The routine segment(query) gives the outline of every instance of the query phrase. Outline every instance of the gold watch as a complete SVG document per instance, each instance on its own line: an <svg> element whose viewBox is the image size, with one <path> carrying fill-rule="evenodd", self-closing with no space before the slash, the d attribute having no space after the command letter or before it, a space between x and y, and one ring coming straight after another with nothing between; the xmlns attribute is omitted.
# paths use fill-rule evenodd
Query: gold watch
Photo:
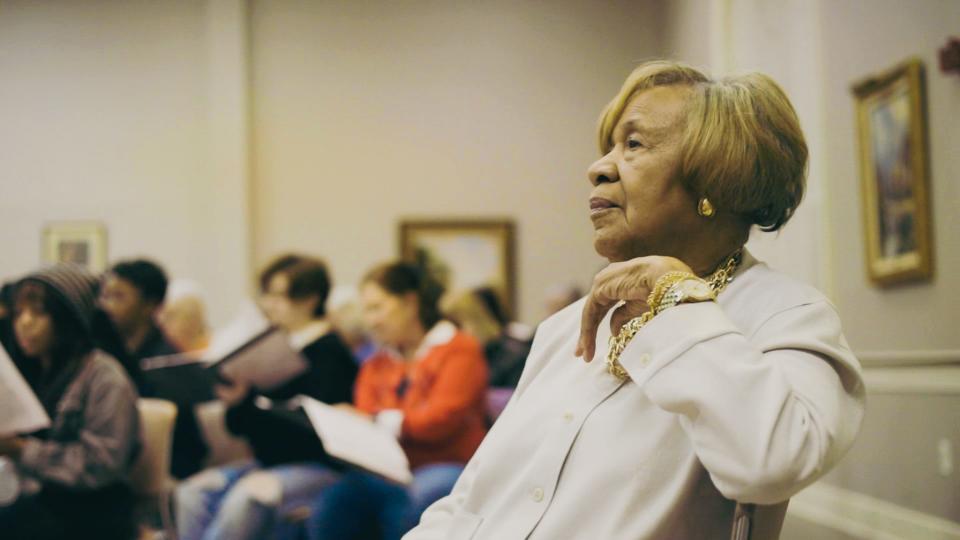
<svg viewBox="0 0 960 540"><path fill-rule="evenodd" d="M661 312L666 309L682 303L693 303L698 302L711 301L716 299L716 293L705 280L698 278L691 277L679 281L670 286L663 295L656 308L657 313Z"/></svg>

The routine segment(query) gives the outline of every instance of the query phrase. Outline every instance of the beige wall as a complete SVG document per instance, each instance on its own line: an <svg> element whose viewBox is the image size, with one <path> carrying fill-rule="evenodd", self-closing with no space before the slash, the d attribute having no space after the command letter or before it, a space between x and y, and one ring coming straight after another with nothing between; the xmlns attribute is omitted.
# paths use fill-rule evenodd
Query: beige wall
<svg viewBox="0 0 960 540"><path fill-rule="evenodd" d="M832 122L824 137L830 171L829 190L831 207L829 215L836 301L845 319L848 336L855 349L875 351L903 351L960 350L960 340L956 320L960 298L960 241L956 238L960 227L960 166L960 77L939 72L936 51L946 43L948 37L957 34L957 23L960 19L960 3L952 0L925 0L920 2L849 0L825 3L821 13L824 56L823 91ZM932 283L882 290L871 286L865 278L862 219L853 102L849 89L852 82L913 56L921 58L927 67L927 89L930 150L930 177L936 276Z"/></svg>
<svg viewBox="0 0 960 540"><path fill-rule="evenodd" d="M0 164L0 242L4 247L0 276L6 279L31 270L40 263L40 233L47 221L98 220L107 226L110 259L146 255L163 262L171 275L199 280L208 289L214 321L225 319L246 287L248 264L244 181L228 163L238 134L236 104L223 106L222 98L236 98L237 91L220 83L233 69L227 60L236 55L227 30L208 27L208 19L222 2L202 2L32 1L0 0ZM219 72L209 68L216 60Z"/></svg>
<svg viewBox="0 0 960 540"><path fill-rule="evenodd" d="M595 158L594 127L599 112L637 61L657 54L659 19L647 2L567 0L549 4L499 0L486 2L256 2L253 14L253 93L255 97L255 199L256 260L261 263L287 248L323 253L340 283L355 282L371 264L397 256L397 222L404 217L508 217L517 223L519 315L529 323L541 319L543 292L551 285L575 280L585 286L603 261L592 252L587 203L589 188L584 171Z"/></svg>

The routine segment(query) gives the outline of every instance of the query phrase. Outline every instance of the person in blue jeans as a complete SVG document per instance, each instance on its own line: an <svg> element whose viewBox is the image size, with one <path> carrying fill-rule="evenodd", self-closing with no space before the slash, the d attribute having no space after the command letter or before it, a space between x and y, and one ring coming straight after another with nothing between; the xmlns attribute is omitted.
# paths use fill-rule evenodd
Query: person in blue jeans
<svg viewBox="0 0 960 540"><path fill-rule="evenodd" d="M442 290L418 267L405 263L390 263L373 268L364 278L361 287L361 297L366 325L382 348L361 366L354 392L354 412L365 416L396 437L410 462L413 478L410 486L400 486L368 473L354 470L345 474L338 482L322 491L315 499L307 526L310 540L353 540L377 531L384 540L398 540L417 523L422 512L431 504L451 491L466 463L476 450L486 433L485 402L488 374L481 347L475 339L441 318L437 301Z"/></svg>
<svg viewBox="0 0 960 540"><path fill-rule="evenodd" d="M325 266L320 260L290 254L275 260L261 275L261 306L269 321L289 334L291 346L301 351L309 366L308 370L275 389L259 392L240 380L217 388L217 395L227 405L226 426L232 433L246 439L252 448L255 461L203 471L180 484L175 498L178 535L181 540L241 540L267 538L287 511L312 501L317 493L337 479L338 474L330 464L313 429L295 405L297 396L305 395L330 404L349 402L357 368L351 353L326 320L325 303L331 285Z"/></svg>
<svg viewBox="0 0 960 540"><path fill-rule="evenodd" d="M420 515L434 502L450 493L464 467L461 463L440 463L423 466L415 470L413 481L410 486L401 486L371 474L359 471L347 472L337 483L323 491L315 502L307 526L309 540L326 540L353 539L379 531L380 538L384 540L398 540L418 523Z"/></svg>

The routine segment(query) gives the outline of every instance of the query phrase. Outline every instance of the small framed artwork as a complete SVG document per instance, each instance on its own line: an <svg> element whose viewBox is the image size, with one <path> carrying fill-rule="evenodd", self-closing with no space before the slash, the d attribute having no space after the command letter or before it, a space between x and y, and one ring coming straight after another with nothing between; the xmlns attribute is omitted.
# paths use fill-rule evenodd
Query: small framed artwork
<svg viewBox="0 0 960 540"><path fill-rule="evenodd" d="M863 212L865 223L866 259L868 274L872 282L883 287L910 281L928 281L933 275L933 260L928 192L928 155L923 63L914 58L886 72L857 82L853 87L857 114Z"/></svg>
<svg viewBox="0 0 960 540"><path fill-rule="evenodd" d="M72 263L81 265L95 273L103 272L106 268L107 262L107 241L106 230L102 223L96 222L62 222L49 224L43 229L42 240L42 258L44 263L48 264L61 263Z"/></svg>
<svg viewBox="0 0 960 540"><path fill-rule="evenodd" d="M491 287L498 295L509 316L515 315L514 242L514 224L508 220L406 220L401 222L399 232L399 246L401 257L405 260L417 263L428 270L448 291L466 290L481 287Z"/></svg>

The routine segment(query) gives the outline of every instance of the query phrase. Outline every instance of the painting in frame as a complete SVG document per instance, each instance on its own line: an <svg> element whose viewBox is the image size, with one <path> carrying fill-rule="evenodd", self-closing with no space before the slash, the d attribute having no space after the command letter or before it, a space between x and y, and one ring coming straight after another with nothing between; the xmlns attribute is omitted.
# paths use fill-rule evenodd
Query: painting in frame
<svg viewBox="0 0 960 540"><path fill-rule="evenodd" d="M515 316L514 241L514 224L509 220L430 219L426 220L402 220L399 230L399 246L401 258L425 267L449 292L489 287L496 292L509 316Z"/></svg>
<svg viewBox="0 0 960 540"><path fill-rule="evenodd" d="M885 287L906 282L931 280L933 271L932 234L928 195L929 187L928 172L929 154L927 139L924 73L922 61L911 59L885 72L858 82L852 87L856 102L857 128L860 158L862 202L865 230L867 270L870 280L878 286Z"/></svg>
<svg viewBox="0 0 960 540"><path fill-rule="evenodd" d="M107 242L106 229L102 223L96 222L59 222L46 225L42 234L42 262L46 264L65 263L71 263L80 265L95 273L101 273L106 269L107 259Z"/></svg>

